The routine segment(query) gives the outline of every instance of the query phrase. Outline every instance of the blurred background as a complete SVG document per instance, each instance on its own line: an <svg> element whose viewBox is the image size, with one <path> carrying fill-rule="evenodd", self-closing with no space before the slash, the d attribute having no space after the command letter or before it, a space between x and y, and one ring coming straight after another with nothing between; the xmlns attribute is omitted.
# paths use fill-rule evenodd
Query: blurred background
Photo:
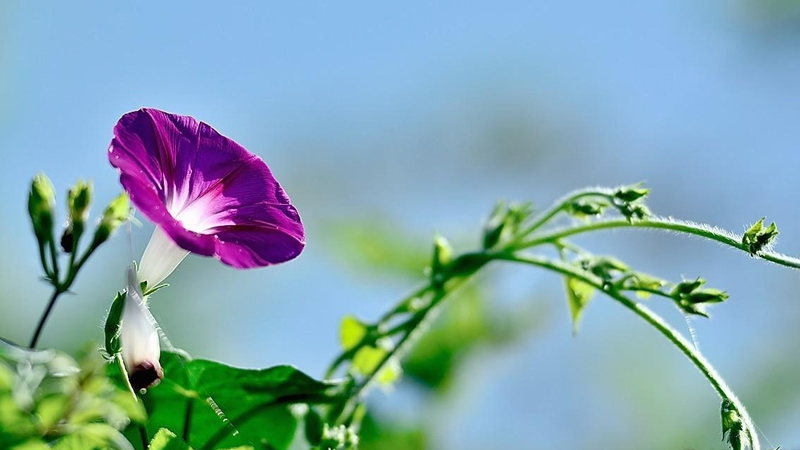
<svg viewBox="0 0 800 450"><path fill-rule="evenodd" d="M338 321L348 312L372 321L422 279L433 233L438 230L464 251L478 245L480 223L498 198L534 201L539 210L575 187L646 182L653 190L649 203L655 213L712 223L739 232L763 215L780 226L779 251L800 255L800 147L800 2L785 0L606 2L404 2L395 6L372 2L304 2L303 6L261 2L117 2L47 3L4 0L0 5L0 168L0 336L26 343L48 296L25 208L29 179L41 169L51 176L62 197L79 176L95 181L97 213L121 188L105 156L113 125L123 113L146 105L197 117L264 157L297 206L307 227L308 248L296 261L277 267L240 273L213 260L189 256L151 306L173 343L196 356L252 368L289 362L318 377L338 351ZM720 449L719 401L700 374L663 338L616 304L598 296L587 309L579 335L573 338L560 278L534 270L499 267L487 272L460 294L408 360L404 381L392 392L373 391L364 449ZM800 449L799 275L709 243L668 235L624 229L578 240L598 253L613 253L636 268L672 280L701 275L731 294L729 302L712 310L713 320L692 320L700 346L748 406L768 445ZM40 343L72 352L101 336L101 320L131 258L139 258L153 227L133 228L133 256L122 232L95 256L81 274L71 296L62 297ZM653 307L684 331L685 319L670 304L653 300Z"/></svg>

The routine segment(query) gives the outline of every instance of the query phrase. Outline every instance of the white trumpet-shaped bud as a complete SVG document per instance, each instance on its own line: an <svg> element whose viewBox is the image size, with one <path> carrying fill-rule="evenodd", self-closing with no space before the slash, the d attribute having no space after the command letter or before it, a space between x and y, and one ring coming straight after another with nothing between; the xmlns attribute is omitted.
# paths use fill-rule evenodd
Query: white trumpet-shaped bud
<svg viewBox="0 0 800 450"><path fill-rule="evenodd" d="M168 277L190 252L176 245L172 240L160 227L156 227L141 259L138 270L138 280L141 282L146 282L148 289L155 287Z"/></svg>
<svg viewBox="0 0 800 450"><path fill-rule="evenodd" d="M146 389L159 383L163 376L163 371L159 362L160 352L160 343L156 322L146 305L134 268L129 268L127 275L127 292L122 317L120 336L121 351L124 364L132 387L137 390Z"/></svg>

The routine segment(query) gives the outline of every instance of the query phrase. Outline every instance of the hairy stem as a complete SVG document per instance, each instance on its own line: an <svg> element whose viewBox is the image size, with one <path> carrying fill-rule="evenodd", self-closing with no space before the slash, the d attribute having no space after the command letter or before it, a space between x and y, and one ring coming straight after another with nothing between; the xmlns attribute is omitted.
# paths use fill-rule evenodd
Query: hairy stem
<svg viewBox="0 0 800 450"><path fill-rule="evenodd" d="M542 226L548 222L561 212L565 210L570 204L582 198L591 197L598 197L609 198L612 194L613 190L602 188L590 188L573 192L569 194L533 219L532 223L519 233L519 237L523 238Z"/></svg>
<svg viewBox="0 0 800 450"><path fill-rule="evenodd" d="M699 369L722 399L730 401L740 414L745 430L753 444L753 450L759 450L760 447L753 423L744 406L721 376L704 356L681 334L669 325L659 316L644 306L628 298L616 290L606 287L602 280L590 274L581 271L569 265L538 256L528 255L500 254L495 257L498 259L532 265L574 278L593 286L632 311L651 325L674 344Z"/></svg>
<svg viewBox="0 0 800 450"><path fill-rule="evenodd" d="M523 240L511 246L510 250L517 250L529 248L544 244L550 244L571 236L602 230L618 228L630 228L657 229L692 235L708 239L733 248L749 253L748 249L741 241L741 236L727 231L699 223L660 217L651 217L644 219L629 221L625 219L614 219L602 220L582 225L560 229L546 233ZM800 259L771 251L760 251L752 256L780 265L800 270Z"/></svg>
<svg viewBox="0 0 800 450"><path fill-rule="evenodd" d="M438 307L447 296L470 279L479 268L476 268L472 273L454 278L435 292L428 305L419 311L405 323L406 331L396 344L383 358L372 372L352 388L349 398L337 420L335 425L341 425L351 416L361 397L375 381L378 375L393 358L401 359L413 345L413 344L422 334L428 325L435 317L438 312Z"/></svg>
<svg viewBox="0 0 800 450"><path fill-rule="evenodd" d="M409 302L424 295L432 287L430 283L425 283L408 294L401 300L388 312L381 317L378 322L379 326L386 324L396 315L402 312L407 306ZM325 375L325 379L332 379L339 367L346 361L350 360L360 349L369 344L368 340L369 336L365 336L364 339L353 347L340 353L327 369Z"/></svg>

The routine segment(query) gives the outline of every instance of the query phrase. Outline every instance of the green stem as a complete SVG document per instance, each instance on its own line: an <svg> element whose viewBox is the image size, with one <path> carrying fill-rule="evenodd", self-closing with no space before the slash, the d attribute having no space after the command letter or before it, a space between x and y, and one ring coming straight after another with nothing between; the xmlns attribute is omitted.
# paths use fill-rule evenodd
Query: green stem
<svg viewBox="0 0 800 450"><path fill-rule="evenodd" d="M431 283L425 283L408 294L400 301L396 305L393 309L383 315L378 322L378 327L381 327L387 323L395 316L406 310L409 302L427 293L432 287ZM370 336L365 336L360 342L351 348L340 353L331 364L325 372L325 379L332 379L339 367L346 361L352 359L359 350L364 347L371 344L369 340Z"/></svg>
<svg viewBox="0 0 800 450"><path fill-rule="evenodd" d="M45 325L49 317L53 310L58 298L62 293L67 292L73 283L78 272L83 265L97 248L97 246L91 246L82 257L78 260L77 264L73 264L75 259L71 258L70 265L66 279L61 283L58 278L58 271L56 268L53 280L54 290L48 303L39 320L33 336L30 342L29 348L35 348ZM57 266L55 259L53 263ZM55 250L51 247L51 252ZM47 273L47 266L45 270Z"/></svg>
<svg viewBox="0 0 800 450"><path fill-rule="evenodd" d="M427 325L433 320L438 310L437 306L452 292L469 280L480 267L476 267L472 273L463 275L452 279L441 288L437 290L427 306L416 313L406 324L406 332L388 353L383 358L373 371L360 382L354 386L350 392L349 397L337 420L335 425L341 425L348 419L355 409L361 397L374 382L377 376L388 363L394 358L401 359L413 344L422 334Z"/></svg>
<svg viewBox="0 0 800 450"><path fill-rule="evenodd" d="M53 273L49 266L45 247L42 243L39 246L39 254L42 266L46 276L49 280L54 281L58 281L55 278Z"/></svg>
<svg viewBox="0 0 800 450"><path fill-rule="evenodd" d="M704 356L682 335L668 324L659 316L644 306L628 298L617 291L606 287L600 279L590 274L581 271L569 265L538 256L528 255L515 255L506 253L496 255L497 259L531 265L546 269L563 275L577 279L593 286L632 311L651 325L674 344L683 353L687 356L706 378L721 398L730 401L741 416L745 431L748 435L753 445L753 450L759 450L760 446L752 421L744 406L721 376Z"/></svg>
<svg viewBox="0 0 800 450"><path fill-rule="evenodd" d="M56 288L52 294L42 315L41 315L34 333L29 345L30 348L35 348L37 344L46 322L53 309L58 298L62 292L60 289Z"/></svg>
<svg viewBox="0 0 800 450"><path fill-rule="evenodd" d="M114 360L117 365L126 387L129 392L133 397L136 402L139 402L139 398L131 384L120 352L114 355ZM137 425L142 443L142 446L145 450L149 448L149 437L145 426L138 422Z"/></svg>
<svg viewBox="0 0 800 450"><path fill-rule="evenodd" d="M524 238L532 232L544 225L561 212L570 204L582 198L589 197L600 197L609 198L614 191L610 189L592 188L576 191L571 193L557 202L552 206L533 219L532 223L518 234L520 238Z"/></svg>
<svg viewBox="0 0 800 450"><path fill-rule="evenodd" d="M644 219L630 221L623 219L616 219L602 220L578 226L565 228L535 236L530 239L521 241L512 245L510 250L517 250L529 248L544 244L550 244L571 236L602 230L618 228L636 228L665 230L702 237L745 252L749 253L748 249L741 241L741 236L718 228L694 222L660 217L652 217ZM761 251L752 256L790 268L800 269L800 259L771 251Z"/></svg>
<svg viewBox="0 0 800 450"><path fill-rule="evenodd" d="M54 239L50 238L49 241L49 251L52 263L52 269L53 277L56 283L57 283L60 277L59 272L58 255Z"/></svg>

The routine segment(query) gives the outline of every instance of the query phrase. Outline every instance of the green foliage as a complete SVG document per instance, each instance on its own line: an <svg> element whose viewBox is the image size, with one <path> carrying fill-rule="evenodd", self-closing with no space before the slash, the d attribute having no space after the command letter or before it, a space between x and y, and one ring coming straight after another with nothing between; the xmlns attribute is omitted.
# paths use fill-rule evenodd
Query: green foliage
<svg viewBox="0 0 800 450"><path fill-rule="evenodd" d="M125 381L118 365L104 368L96 356L77 361L53 351L31 352L4 343L0 348L0 448L27 449L139 449L152 434L151 450L212 449L226 447L281 450L309 446L315 449L395 448L420 449L426 446L424 423L403 427L381 424L365 412L364 394L374 385L391 386L403 373L433 390L445 389L462 359L476 348L506 342L534 329L537 322L521 308L500 313L482 284L467 283L476 272L494 261L526 264L551 271L564 278L574 333L586 307L595 294L601 293L634 312L677 346L706 377L723 400L721 413L723 436L733 450L760 449L752 423L743 406L698 350L662 319L629 295L668 298L684 313L707 316L706 308L729 298L723 290L705 287L704 278L671 283L638 271L614 257L593 255L568 241L573 235L617 227L654 228L701 236L785 266L800 268L800 260L770 251L778 232L774 223L765 228L763 218L739 237L705 225L653 217L644 202L650 190L635 185L611 189L595 189L576 192L534 218L529 203L498 203L486 221L478 249L457 255L445 237L435 236L432 254L426 255L394 228L378 226L371 220L364 229L348 227L337 242L361 253L368 268L384 267L402 275L420 275L420 268L428 264L428 277L422 285L373 323L345 316L339 335L342 350L328 369L327 381L317 381L290 365L248 370L205 360L193 360L177 352L162 352L161 359L165 381L138 397L114 385L107 376L123 387ZM130 205L126 196L120 196L106 208L89 249L79 258L77 246L91 201L91 185L80 182L68 193L69 223L61 244L71 257L66 277L58 276L58 257L47 224L52 229L53 188L44 175L33 181L28 207L40 244L42 267L56 290L52 301L69 288L83 263L128 217ZM110 357L120 352L119 329L125 294L118 293L111 305L105 325L105 353ZM565 214L585 220L579 225L547 232L553 218ZM526 250L551 244L563 257L558 261ZM618 217L612 220L592 219L609 213ZM446 309L441 306L450 295L456 297ZM148 418L140 431L132 423L145 421L145 410ZM33 338L34 345L46 315Z"/></svg>
<svg viewBox="0 0 800 450"><path fill-rule="evenodd" d="M508 243L510 239L516 237L522 226L528 219L533 211L531 203L507 203L504 201L499 201L496 205L484 224L482 243L482 248L485 250L493 249L500 245Z"/></svg>
<svg viewBox="0 0 800 450"><path fill-rule="evenodd" d="M149 432L154 433L162 428L186 433L188 443L198 449L247 445L264 449L264 443L277 450L289 448L299 421L290 410L289 405L300 403L326 404L337 400L341 394L341 383L317 381L291 366L278 366L262 370L236 368L211 361L197 359L193 360L176 353L162 352L161 361L165 376L163 384L150 389L142 398L149 415L147 426ZM119 374L114 366L110 366L111 375L118 378ZM186 424L187 409L191 409L187 433Z"/></svg>
<svg viewBox="0 0 800 450"><path fill-rule="evenodd" d="M360 439L359 450L424 450L429 448L427 435L423 427L419 424L396 424L386 420L380 420L373 415L368 414L362 423L359 435Z"/></svg>
<svg viewBox="0 0 800 450"><path fill-rule="evenodd" d="M64 450L127 449L132 447L119 431L132 421L141 422L145 420L145 411L129 393L116 387L105 375L102 361L97 354L91 353L77 362L65 354L51 350L31 351L0 341L0 448L32 449L53 447Z"/></svg>

